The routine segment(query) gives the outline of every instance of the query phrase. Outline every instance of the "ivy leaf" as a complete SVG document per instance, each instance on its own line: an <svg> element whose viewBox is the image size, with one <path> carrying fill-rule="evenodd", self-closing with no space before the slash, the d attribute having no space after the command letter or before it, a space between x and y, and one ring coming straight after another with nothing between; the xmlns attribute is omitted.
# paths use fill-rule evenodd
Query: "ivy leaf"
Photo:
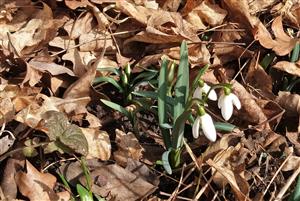
<svg viewBox="0 0 300 201"><path fill-rule="evenodd" d="M45 113L44 113L43 117L46 121L46 128L47 128L49 132L47 134L50 140L51 141L55 141L55 145L56 145L58 149L64 150L64 152L68 152L73 151L80 154L85 155L87 155L88 149L88 143L80 128L76 125L69 123L68 119L63 113L55 111L49 111Z"/></svg>

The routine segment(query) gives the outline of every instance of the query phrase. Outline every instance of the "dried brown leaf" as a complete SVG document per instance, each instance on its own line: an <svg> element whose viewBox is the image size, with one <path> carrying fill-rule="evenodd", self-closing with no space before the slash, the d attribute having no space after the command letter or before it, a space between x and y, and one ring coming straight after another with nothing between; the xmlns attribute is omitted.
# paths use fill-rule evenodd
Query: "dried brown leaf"
<svg viewBox="0 0 300 201"><path fill-rule="evenodd" d="M272 67L273 67L280 70L296 76L300 77L300 61L299 59L296 63L292 62L284 61L280 61L273 65Z"/></svg>
<svg viewBox="0 0 300 201"><path fill-rule="evenodd" d="M255 39L258 40L263 47L274 50L277 55L282 56L283 56L291 52L291 51L295 46L298 40L299 39L292 38L290 37L284 32L282 22L282 18L283 17L280 16L276 17L272 24L272 30L274 34L275 37L274 41L271 36L271 35L265 27L261 22L255 25L254 34Z"/></svg>
<svg viewBox="0 0 300 201"><path fill-rule="evenodd" d="M296 94L292 94L289 92L281 91L278 93L278 97L276 98L276 102L278 102L278 104L286 110L287 114L292 116L296 116L300 115L300 95Z"/></svg>
<svg viewBox="0 0 300 201"><path fill-rule="evenodd" d="M64 194L64 197L60 197L59 195L55 193L53 189L56 182L56 177L48 173L40 173L34 166L33 167L29 161L26 161L26 172L21 171L17 173L15 177L18 188L22 194L23 195L27 197L32 201L37 201L42 200L46 201L57 200L68 200L70 197L70 193Z"/></svg>
<svg viewBox="0 0 300 201"><path fill-rule="evenodd" d="M111 155L111 146L109 137L107 132L103 131L98 130L100 129L85 128L81 128L82 131L84 135L87 140L88 144L88 150L87 159L90 159L95 158L100 159L104 161L109 159Z"/></svg>
<svg viewBox="0 0 300 201"><path fill-rule="evenodd" d="M156 187L149 183L127 170L121 167L116 164L106 165L97 168L91 172L91 176L95 184L92 187L92 192L106 198L108 194L109 195L118 201L124 200L128 201L132 201L139 200L144 197L152 193L156 188ZM82 183L86 183L84 177L80 179Z"/></svg>
<svg viewBox="0 0 300 201"><path fill-rule="evenodd" d="M237 200L241 201L250 200L247 195L248 195L249 191L249 186L246 180L239 174L233 170L231 170L224 166L220 165L213 161L214 160L209 159L206 163L217 170L218 172L219 173L223 175L230 185L235 195Z"/></svg>
<svg viewBox="0 0 300 201"><path fill-rule="evenodd" d="M265 70L257 63L257 57L253 57L249 66L248 71L245 78L245 81L253 87L255 88L255 91L258 91L258 93L255 93L257 97L267 98L271 100L272 100L276 97L275 96L272 92L272 86L273 82L271 76L267 74Z"/></svg>
<svg viewBox="0 0 300 201"><path fill-rule="evenodd" d="M265 122L267 127L268 127L268 123L266 122L267 118L265 114L263 113L262 108L260 108L253 97L247 91L243 86L236 81L233 81L233 90L240 100L242 107L242 109L238 112L240 112L244 114L239 116L239 117L249 122L259 124Z"/></svg>
<svg viewBox="0 0 300 201"><path fill-rule="evenodd" d="M117 129L116 132L116 142L118 146L118 151L115 151L113 155L114 155L114 159L116 160L118 164L124 167L126 167L128 158L133 158L131 159L137 160L141 159L142 155L143 149L136 138L133 133L125 133L120 130Z"/></svg>
<svg viewBox="0 0 300 201"><path fill-rule="evenodd" d="M222 24L227 14L227 11L221 8L216 4L213 4L208 1L202 1L202 3L200 5L193 9L193 11L196 11L200 18L206 23L211 26L216 26Z"/></svg>
<svg viewBox="0 0 300 201"><path fill-rule="evenodd" d="M16 173L24 167L25 161L23 160L13 158L9 158L7 161L7 162L3 171L2 179L0 185L3 191L4 196L9 200L15 199L17 196L18 189L17 188L17 184L15 178Z"/></svg>

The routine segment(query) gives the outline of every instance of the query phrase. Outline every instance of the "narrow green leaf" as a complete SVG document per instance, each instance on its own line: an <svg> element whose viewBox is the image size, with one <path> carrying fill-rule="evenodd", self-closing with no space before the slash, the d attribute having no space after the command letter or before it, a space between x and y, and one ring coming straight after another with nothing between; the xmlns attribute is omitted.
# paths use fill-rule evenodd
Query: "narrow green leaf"
<svg viewBox="0 0 300 201"><path fill-rule="evenodd" d="M123 89L119 83L114 79L110 77L98 77L94 79L93 84L97 84L102 82L106 82L111 84L116 87L119 91L121 93L123 93L124 90Z"/></svg>
<svg viewBox="0 0 300 201"><path fill-rule="evenodd" d="M111 108L120 112L126 116L126 117L130 118L130 114L125 108L120 105L110 101L102 99L100 99L104 104Z"/></svg>
<svg viewBox="0 0 300 201"><path fill-rule="evenodd" d="M58 174L64 185L66 189L69 189L67 190L71 191L71 189L68 182L67 181L63 174L59 173Z"/></svg>
<svg viewBox="0 0 300 201"><path fill-rule="evenodd" d="M149 98L153 99L158 100L158 93L154 91L136 91L131 93L137 96L146 97L144 98ZM164 97L167 99L165 100L167 104L172 105L174 105L175 104L174 99L168 96Z"/></svg>
<svg viewBox="0 0 300 201"><path fill-rule="evenodd" d="M214 122L214 123L216 130L228 132L232 132L236 127L235 125L229 123L219 122Z"/></svg>
<svg viewBox="0 0 300 201"><path fill-rule="evenodd" d="M167 80L168 64L168 60L164 59L163 59L161 68L159 74L158 93L158 116L159 124L161 128L165 145L168 149L171 145L171 137L169 131L164 131L165 128L161 125L165 125L163 124L167 123L167 100L166 102L167 96L167 92L168 84Z"/></svg>
<svg viewBox="0 0 300 201"><path fill-rule="evenodd" d="M192 84L192 90L191 90L192 92L196 89L198 85L198 81L201 77L202 76L203 76L205 72L206 72L209 67L209 65L207 64L202 68L200 69L197 75Z"/></svg>
<svg viewBox="0 0 300 201"><path fill-rule="evenodd" d="M288 201L300 201L300 176L298 176L297 183L295 187L294 191L289 198Z"/></svg>
<svg viewBox="0 0 300 201"><path fill-rule="evenodd" d="M188 50L186 41L183 41L181 45L180 52L180 61L177 74L177 79L175 87L175 100L174 113L173 118L174 116L174 123L178 117L182 114L185 109L185 105L188 97L189 89L189 71L188 54Z"/></svg>
<svg viewBox="0 0 300 201"><path fill-rule="evenodd" d="M81 157L81 166L85 176L87 184L87 189L90 193L91 192L92 182L89 169L88 169L85 158L83 157Z"/></svg>
<svg viewBox="0 0 300 201"><path fill-rule="evenodd" d="M299 57L300 48L300 44L298 43L297 42L292 52L291 59L290 60L291 62L295 62L298 61Z"/></svg>
<svg viewBox="0 0 300 201"><path fill-rule="evenodd" d="M169 155L171 151L171 149L166 151L162 154L162 164L167 173L171 175L172 174L172 170L171 166L169 162Z"/></svg>
<svg viewBox="0 0 300 201"><path fill-rule="evenodd" d="M172 136L173 136L172 140L173 144L173 149L177 150L178 149L182 146L183 143L184 131L185 124L187 120L190 116L191 112L191 110L186 110L188 111L185 111L176 119L173 130Z"/></svg>
<svg viewBox="0 0 300 201"><path fill-rule="evenodd" d="M118 68L110 67L100 67L102 68L97 68L97 71L103 72L104 71L110 72L115 74L116 75L120 76L121 72Z"/></svg>
<svg viewBox="0 0 300 201"><path fill-rule="evenodd" d="M133 85L135 85L139 84L139 83L144 81L148 81L154 78L158 73L156 70L156 72L150 71L145 71L147 72L143 72L141 73L132 80Z"/></svg>
<svg viewBox="0 0 300 201"><path fill-rule="evenodd" d="M273 53L269 53L265 55L263 59L260 63L261 66L265 69L269 68L268 67L273 61L275 57L275 54Z"/></svg>
<svg viewBox="0 0 300 201"><path fill-rule="evenodd" d="M76 187L78 193L80 197L80 200L83 201L93 201L93 197L90 195L89 191L80 184L77 184Z"/></svg>

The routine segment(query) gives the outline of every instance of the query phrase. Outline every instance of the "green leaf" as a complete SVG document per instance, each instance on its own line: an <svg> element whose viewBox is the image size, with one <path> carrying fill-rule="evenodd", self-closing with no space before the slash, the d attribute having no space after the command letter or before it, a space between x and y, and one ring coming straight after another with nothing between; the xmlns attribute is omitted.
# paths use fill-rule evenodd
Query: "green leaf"
<svg viewBox="0 0 300 201"><path fill-rule="evenodd" d="M265 69L269 68L268 67L273 61L275 57L275 54L273 53L269 53L265 55L263 59L260 63L261 66Z"/></svg>
<svg viewBox="0 0 300 201"><path fill-rule="evenodd" d="M198 85L198 80L202 77L209 67L209 65L207 64L202 68L200 69L197 75L192 84L192 91L191 89L192 93L197 87Z"/></svg>
<svg viewBox="0 0 300 201"><path fill-rule="evenodd" d="M228 132L232 132L236 127L235 125L225 122L214 122L214 123L216 130Z"/></svg>
<svg viewBox="0 0 300 201"><path fill-rule="evenodd" d="M183 41L181 45L180 52L180 61L177 74L177 79L175 87L175 98L174 115L173 117L175 122L178 117L182 114L185 109L185 107L189 92L189 71L188 54L188 50L186 41Z"/></svg>
<svg viewBox="0 0 300 201"><path fill-rule="evenodd" d="M88 152L88 144L86 139L81 130L77 125L71 124L69 123L67 118L62 112L52 111L48 111L43 114L43 119L47 120L46 121L46 128L50 131L46 134L50 137L48 138L52 141L55 141L55 145L66 152L68 152L72 150L85 156Z"/></svg>
<svg viewBox="0 0 300 201"><path fill-rule="evenodd" d="M103 82L109 83L116 87L119 91L121 93L125 92L124 91L124 90L118 82L114 79L110 77L97 77L96 79L95 77L93 84L97 84Z"/></svg>
<svg viewBox="0 0 300 201"><path fill-rule="evenodd" d="M171 166L169 162L169 155L171 151L171 149L167 150L169 151L165 151L162 155L162 164L167 173L171 175L172 174L172 170Z"/></svg>
<svg viewBox="0 0 300 201"><path fill-rule="evenodd" d="M102 99L100 99L101 101L102 102L109 107L120 112L126 116L126 117L130 118L131 116L129 112L123 107L120 105L110 101Z"/></svg>
<svg viewBox="0 0 300 201"><path fill-rule="evenodd" d="M182 146L183 143L184 131L185 124L187 120L190 116L191 112L191 110L186 110L188 111L185 111L176 119L173 130L172 136L173 136L172 140L173 144L173 149L177 150L178 149Z"/></svg>
<svg viewBox="0 0 300 201"><path fill-rule="evenodd" d="M116 75L120 76L121 75L121 71L117 68L111 67L101 67L96 69L98 70L96 71L101 71L99 72L106 71L111 72L115 74Z"/></svg>
<svg viewBox="0 0 300 201"><path fill-rule="evenodd" d="M168 65L168 61L165 59L163 59L162 64L159 75L158 95L158 114L159 124L161 128L163 136L165 146L168 148L171 146L171 137L169 131L164 131L165 128L163 126L166 122L167 124L167 101L166 103L167 95L168 83L167 79Z"/></svg>
<svg viewBox="0 0 300 201"><path fill-rule="evenodd" d="M89 169L88 169L85 158L83 157L81 157L81 166L85 176L87 184L87 188L89 191L90 192L91 192L92 182Z"/></svg>
<svg viewBox="0 0 300 201"><path fill-rule="evenodd" d="M300 48L300 44L298 43L297 42L292 52L291 59L290 60L291 62L295 62L298 61L299 57Z"/></svg>
<svg viewBox="0 0 300 201"><path fill-rule="evenodd" d="M288 201L300 201L300 176L298 176L297 183L295 187L294 191L289 198Z"/></svg>
<svg viewBox="0 0 300 201"><path fill-rule="evenodd" d="M149 98L153 99L158 100L158 93L154 91L136 91L131 93L137 96L146 97L144 98ZM172 105L174 105L175 104L174 99L168 96L164 97L166 98L165 100L167 104Z"/></svg>
<svg viewBox="0 0 300 201"><path fill-rule="evenodd" d="M71 191L71 189L68 182L67 181L63 174L59 173L58 174L64 185L66 189L67 189Z"/></svg>
<svg viewBox="0 0 300 201"><path fill-rule="evenodd" d="M148 81L154 78L158 73L157 71L145 71L147 72L143 72L141 73L132 80L133 85L135 86L140 83L144 81Z"/></svg>
<svg viewBox="0 0 300 201"><path fill-rule="evenodd" d="M78 193L80 197L80 200L83 201L93 201L93 197L92 196L87 189L82 186L81 184L77 184L76 187Z"/></svg>

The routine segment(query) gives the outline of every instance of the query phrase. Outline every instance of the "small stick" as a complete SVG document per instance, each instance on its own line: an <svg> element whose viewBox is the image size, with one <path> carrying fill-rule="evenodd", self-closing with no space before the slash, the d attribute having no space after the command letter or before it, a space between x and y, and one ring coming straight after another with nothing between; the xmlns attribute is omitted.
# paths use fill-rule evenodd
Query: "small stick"
<svg viewBox="0 0 300 201"><path fill-rule="evenodd" d="M300 173L300 163L298 167L296 170L288 180L284 186L277 195L274 201L278 201L283 200L282 198L283 196L286 192L290 186L296 178Z"/></svg>

